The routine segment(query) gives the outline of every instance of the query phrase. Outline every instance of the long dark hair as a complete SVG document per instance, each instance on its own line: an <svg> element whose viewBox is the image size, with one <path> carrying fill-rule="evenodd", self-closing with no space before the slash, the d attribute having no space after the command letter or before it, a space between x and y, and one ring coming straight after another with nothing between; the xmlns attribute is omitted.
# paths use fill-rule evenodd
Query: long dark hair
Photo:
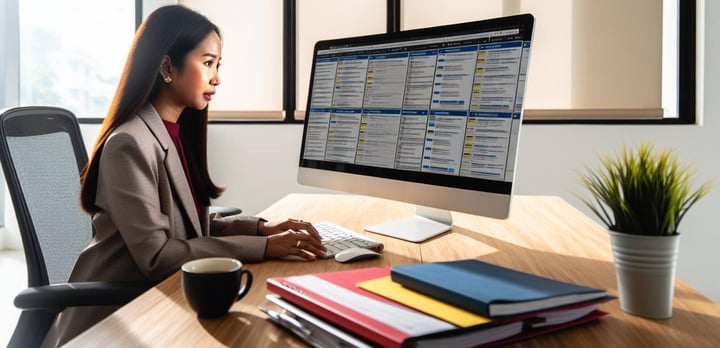
<svg viewBox="0 0 720 348"><path fill-rule="evenodd" d="M116 91L108 112L103 122L89 161L81 172L81 204L84 210L92 214L101 210L95 203L100 159L104 145L110 134L122 124L135 117L137 112L157 95L162 87L163 81L159 72L162 60L167 55L179 70L183 70L187 54L192 50L213 31L220 35L219 28L204 16L178 4L159 8L150 14L138 28ZM209 174L207 162L207 132L208 114L207 109L197 110L185 107L178 120L181 132L180 136L182 140L196 197L200 204L206 206L210 204L210 198L218 198L223 189L215 185Z"/></svg>

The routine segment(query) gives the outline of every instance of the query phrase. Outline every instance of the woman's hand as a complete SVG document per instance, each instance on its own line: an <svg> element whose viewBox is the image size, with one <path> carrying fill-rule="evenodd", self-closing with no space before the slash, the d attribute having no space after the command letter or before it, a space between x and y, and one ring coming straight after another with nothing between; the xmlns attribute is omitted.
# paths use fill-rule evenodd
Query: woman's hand
<svg viewBox="0 0 720 348"><path fill-rule="evenodd" d="M296 255L308 260L314 260L316 255L324 255L325 251L325 247L321 245L321 238L317 231L309 222L305 222L301 220L289 219L282 222L267 222L261 223L259 229L260 233L268 236L268 240L265 253L265 259L276 258L291 255Z"/></svg>

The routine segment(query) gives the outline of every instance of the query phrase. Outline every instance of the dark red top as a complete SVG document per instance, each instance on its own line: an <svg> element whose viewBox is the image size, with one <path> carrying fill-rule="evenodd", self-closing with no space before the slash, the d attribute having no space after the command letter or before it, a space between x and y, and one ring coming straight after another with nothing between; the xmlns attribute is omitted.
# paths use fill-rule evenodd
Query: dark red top
<svg viewBox="0 0 720 348"><path fill-rule="evenodd" d="M170 122L165 120L162 120L179 154L184 170L187 180L189 184L198 216L199 217L201 212L192 181L183 147L182 142L179 135L180 127L177 123Z"/></svg>

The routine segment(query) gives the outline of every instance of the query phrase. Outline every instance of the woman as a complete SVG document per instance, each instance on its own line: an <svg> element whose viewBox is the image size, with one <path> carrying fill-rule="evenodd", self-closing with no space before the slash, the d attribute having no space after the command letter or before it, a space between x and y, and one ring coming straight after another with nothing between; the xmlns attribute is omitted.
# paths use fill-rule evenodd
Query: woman
<svg viewBox="0 0 720 348"><path fill-rule="evenodd" d="M90 160L82 173L81 204L92 215L96 234L90 244L79 256L70 278L70 282L91 281L119 281L157 283L177 271L184 262L201 257L218 256L234 257L248 263L292 255L311 260L325 252L317 232L309 223L291 219L270 223L258 217L239 216L210 219L208 213L210 199L218 197L222 191L210 178L207 165L207 108L220 82L218 71L222 54L222 46L219 29L205 17L182 6L166 6L153 11L138 29L117 90L101 129ZM46 345L62 344L112 312L115 308L78 308L66 309L59 317L45 341Z"/></svg>

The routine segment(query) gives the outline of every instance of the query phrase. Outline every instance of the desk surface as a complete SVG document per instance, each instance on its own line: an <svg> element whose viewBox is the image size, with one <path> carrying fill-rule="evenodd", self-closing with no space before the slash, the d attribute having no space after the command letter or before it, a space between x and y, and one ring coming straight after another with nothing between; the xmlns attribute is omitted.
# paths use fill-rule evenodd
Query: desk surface
<svg viewBox="0 0 720 348"><path fill-rule="evenodd" d="M104 347L152 346L245 347L305 346L302 342L274 325L257 309L258 305L267 305L265 280L269 277L457 259L474 258L536 274L605 289L612 295L618 295L608 233L604 228L558 197L534 196L515 196L510 218L503 220L490 219L453 212L454 226L451 232L421 244L406 242L370 233L372 237L386 243L383 258L342 265L330 259L312 262L274 261L248 265L255 277L255 283L247 296L233 306L227 316L217 319L199 319L183 298L179 273L173 275L70 342L67 347L99 346ZM516 345L526 347L573 346L650 347L712 347L720 343L720 307L680 280L676 280L673 318L665 320L651 320L633 316L621 311L618 299L600 306L611 314L590 324L522 342ZM290 217L311 221L329 220L359 231L364 226L413 215L413 206L386 200L349 195L290 194L258 215L272 220Z"/></svg>

